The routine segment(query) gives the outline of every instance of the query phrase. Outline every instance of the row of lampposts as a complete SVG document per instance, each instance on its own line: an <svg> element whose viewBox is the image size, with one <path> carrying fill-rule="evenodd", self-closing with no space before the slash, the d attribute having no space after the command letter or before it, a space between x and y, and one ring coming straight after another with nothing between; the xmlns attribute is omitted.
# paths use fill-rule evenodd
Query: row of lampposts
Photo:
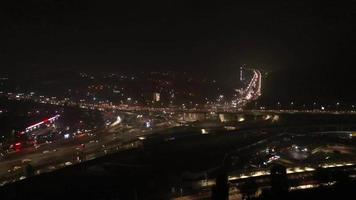
<svg viewBox="0 0 356 200"><path fill-rule="evenodd" d="M313 102L311 105L305 104L297 104L293 101L283 104L279 101L277 101L276 106L277 107L273 106L270 108L279 110L284 109L288 109L292 110L297 109L306 109L325 110L341 110L339 109L354 111L356 108L356 107L354 104L350 105L343 105L339 102L337 102L333 105L323 104L318 104L317 102ZM255 102L255 108L257 108L264 107Z"/></svg>

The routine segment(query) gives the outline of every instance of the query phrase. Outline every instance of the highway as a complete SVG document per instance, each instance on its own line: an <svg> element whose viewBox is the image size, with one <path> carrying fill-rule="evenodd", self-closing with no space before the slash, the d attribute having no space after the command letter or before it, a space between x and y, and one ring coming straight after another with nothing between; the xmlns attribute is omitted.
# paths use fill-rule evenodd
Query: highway
<svg viewBox="0 0 356 200"><path fill-rule="evenodd" d="M124 129L121 127L126 127L127 125L117 123L117 120L113 126L109 126L103 130L98 131L94 134L87 134L81 137L69 140L58 140L48 144L44 143L37 148L33 146L24 148L18 152L14 152L9 154L0 161L0 185L1 185L24 178L24 167L26 163L30 163L34 168L37 174L48 172L59 168L89 160L106 155L106 154L113 153L127 149L139 147L141 143L139 138L170 127L178 125L170 120L158 127L152 127L148 129L145 127L138 126Z"/></svg>

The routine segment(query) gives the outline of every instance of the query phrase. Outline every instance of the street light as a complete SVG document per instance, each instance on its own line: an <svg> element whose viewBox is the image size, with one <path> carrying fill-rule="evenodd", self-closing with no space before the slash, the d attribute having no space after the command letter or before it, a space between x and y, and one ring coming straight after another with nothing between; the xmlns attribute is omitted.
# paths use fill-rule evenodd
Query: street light
<svg viewBox="0 0 356 200"><path fill-rule="evenodd" d="M293 101L289 104L291 105L291 109L293 110L294 102Z"/></svg>
<svg viewBox="0 0 356 200"><path fill-rule="evenodd" d="M316 108L317 102L313 102L313 109L316 109L317 107Z"/></svg>
<svg viewBox="0 0 356 200"><path fill-rule="evenodd" d="M336 104L336 110L339 110L339 107L340 103L338 101Z"/></svg>

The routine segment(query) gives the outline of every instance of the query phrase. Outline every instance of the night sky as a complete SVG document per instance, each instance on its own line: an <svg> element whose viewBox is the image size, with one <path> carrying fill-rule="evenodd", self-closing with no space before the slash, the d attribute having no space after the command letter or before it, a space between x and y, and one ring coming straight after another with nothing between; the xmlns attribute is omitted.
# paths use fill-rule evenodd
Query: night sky
<svg viewBox="0 0 356 200"><path fill-rule="evenodd" d="M107 4L102 1L65 1L34 0L30 1L10 1L0 6L0 64L3 72L16 71L20 68L29 71L68 69L98 71L111 71L118 72L126 70L141 71L162 70L191 71L195 73L202 71L213 76L231 76L241 64L245 63L251 66L256 66L270 73L265 85L265 95L267 99L306 101L319 100L356 102L356 80L352 72L355 67L356 50L355 45L355 24L356 5L355 1L345 1L341 4L336 1L266 1L263 5L246 1L242 3L217 1L213 3L205 1L139 1L128 3Z"/></svg>

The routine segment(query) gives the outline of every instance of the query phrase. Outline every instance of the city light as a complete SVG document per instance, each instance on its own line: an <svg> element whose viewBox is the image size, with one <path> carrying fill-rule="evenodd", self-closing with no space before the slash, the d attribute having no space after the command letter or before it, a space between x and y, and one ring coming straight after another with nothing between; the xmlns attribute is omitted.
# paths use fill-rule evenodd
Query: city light
<svg viewBox="0 0 356 200"><path fill-rule="evenodd" d="M205 129L201 129L201 134L208 134L208 131Z"/></svg>
<svg viewBox="0 0 356 200"><path fill-rule="evenodd" d="M112 127L117 125L121 123L122 121L121 117L119 116L118 115L116 121L111 124L110 126Z"/></svg>
<svg viewBox="0 0 356 200"><path fill-rule="evenodd" d="M356 98L355 63L356 31L355 2L317 2L290 1L257 3L250 1L217 2L200 1L158 1L117 1L113 4L102 1L36 1L6 1L1 5L0 96L0 199L159 199L186 200L211 199L215 200L240 199L301 199L356 198Z"/></svg>

